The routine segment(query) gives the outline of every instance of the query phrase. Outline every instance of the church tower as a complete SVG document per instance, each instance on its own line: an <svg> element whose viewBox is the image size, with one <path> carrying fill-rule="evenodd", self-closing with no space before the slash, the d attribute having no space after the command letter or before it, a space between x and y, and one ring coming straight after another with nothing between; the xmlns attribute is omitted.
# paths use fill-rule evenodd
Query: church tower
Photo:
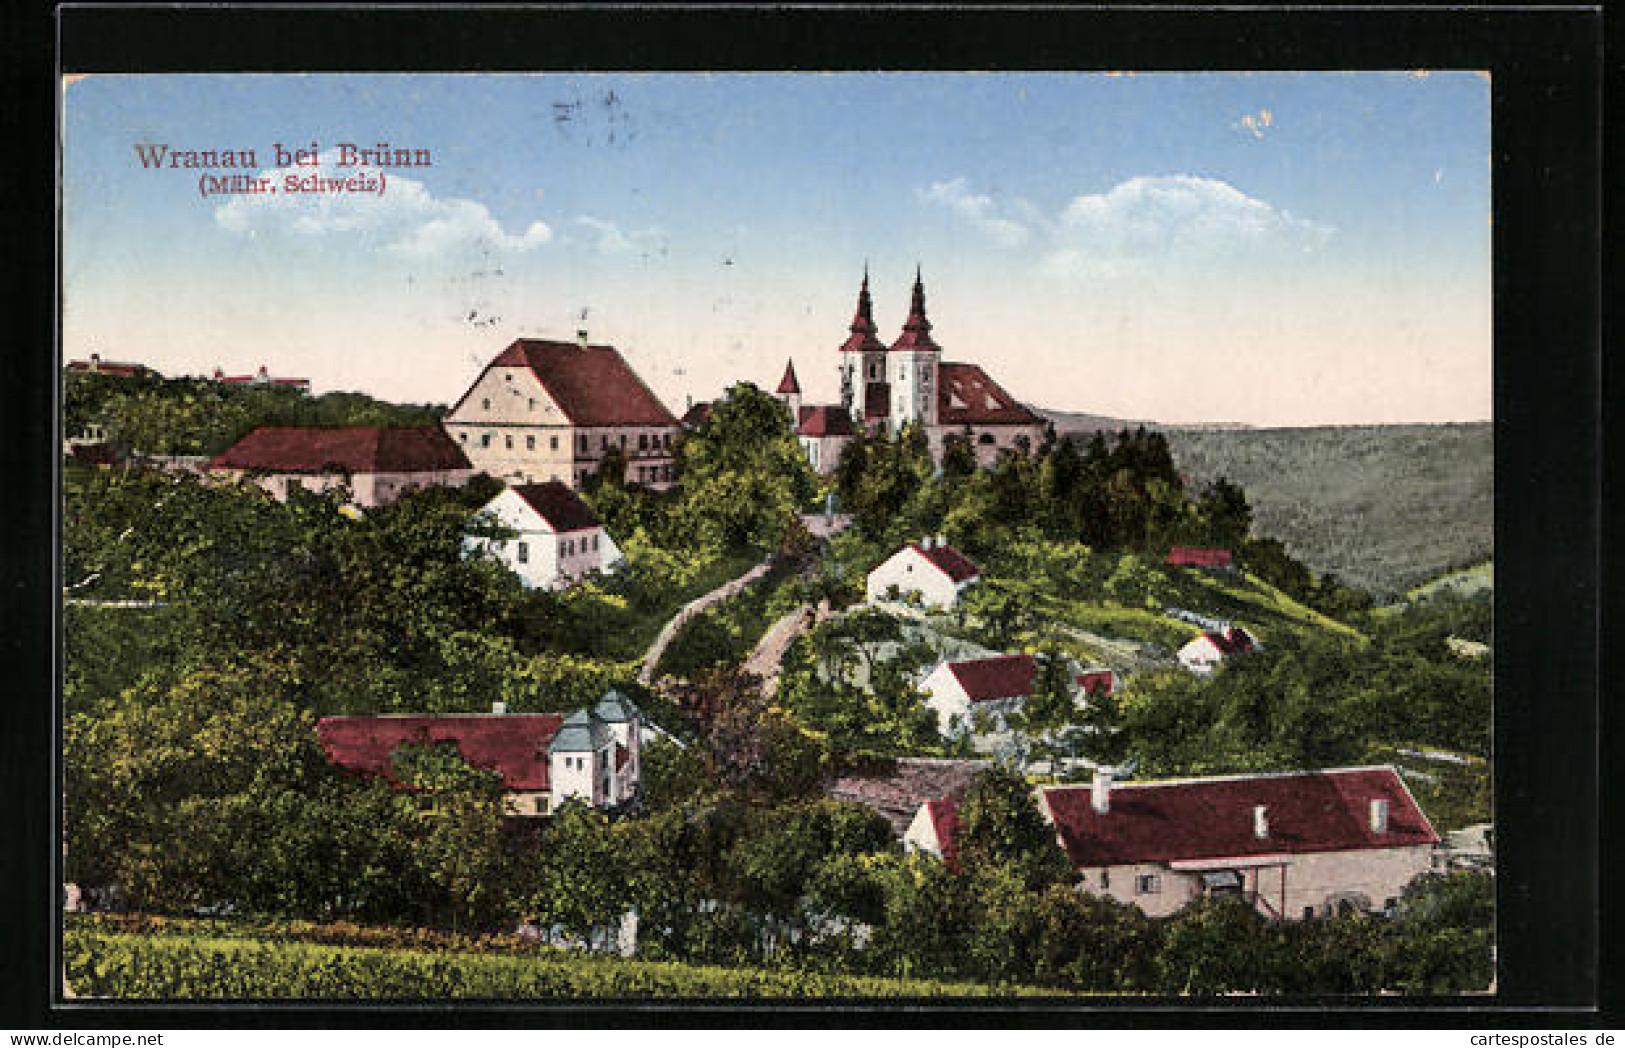
<svg viewBox="0 0 1625 1048"><path fill-rule="evenodd" d="M856 432L863 433L871 406L884 416L890 401L886 364L887 350L876 334L877 329L873 319L867 269L865 270L854 318L849 329L850 335L841 348L841 400L843 408L851 415Z"/></svg>
<svg viewBox="0 0 1625 1048"><path fill-rule="evenodd" d="M892 346L888 355L891 384L889 403L890 429L895 433L911 420L929 428L938 424L938 367L941 349L930 337L931 325L926 315L925 296L921 274L917 267L909 315L901 335Z"/></svg>
<svg viewBox="0 0 1625 1048"><path fill-rule="evenodd" d="M793 360L788 360L784 375L776 390L776 395L787 407L791 416L792 429L799 424L802 398L802 392L793 365Z"/></svg>

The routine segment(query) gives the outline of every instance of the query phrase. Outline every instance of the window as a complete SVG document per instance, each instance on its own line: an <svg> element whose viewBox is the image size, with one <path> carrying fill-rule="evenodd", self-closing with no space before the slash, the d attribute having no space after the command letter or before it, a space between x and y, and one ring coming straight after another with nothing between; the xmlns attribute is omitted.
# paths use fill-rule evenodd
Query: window
<svg viewBox="0 0 1625 1048"><path fill-rule="evenodd" d="M526 442L527 450L535 450L535 439L534 435L527 435Z"/></svg>
<svg viewBox="0 0 1625 1048"><path fill-rule="evenodd" d="M481 448L489 448L491 440L491 434L487 433L488 434L482 434L481 439Z"/></svg>
<svg viewBox="0 0 1625 1048"><path fill-rule="evenodd" d="M467 433L459 433L459 441L466 444L467 440Z"/></svg>
<svg viewBox="0 0 1625 1048"><path fill-rule="evenodd" d="M601 443L600 445L601 449L608 449L609 445L609 438L607 434L601 434Z"/></svg>
<svg viewBox="0 0 1625 1048"><path fill-rule="evenodd" d="M585 454L588 450L588 437L583 433L579 438L578 445L580 454Z"/></svg>
<svg viewBox="0 0 1625 1048"><path fill-rule="evenodd" d="M565 548L564 552L567 557L574 554L574 544L573 540L566 540L564 544Z"/></svg>
<svg viewBox="0 0 1625 1048"><path fill-rule="evenodd" d="M623 450L627 445L627 435L623 433L619 435L619 445Z"/></svg>
<svg viewBox="0 0 1625 1048"><path fill-rule="evenodd" d="M1315 906L1305 906L1303 909L1303 920L1312 920L1316 915Z"/></svg>
<svg viewBox="0 0 1625 1048"><path fill-rule="evenodd" d="M1109 889L1110 885L1110 874L1109 869L1101 869L1101 885L1102 889Z"/></svg>
<svg viewBox="0 0 1625 1048"><path fill-rule="evenodd" d="M1157 894L1161 892L1161 879L1159 874L1145 874L1136 877L1136 894Z"/></svg>
<svg viewBox="0 0 1625 1048"><path fill-rule="evenodd" d="M490 410L490 402L489 398L482 398L482 410Z"/></svg>
<svg viewBox="0 0 1625 1048"><path fill-rule="evenodd" d="M669 450L671 446L671 433L667 433L662 436L662 445L664 448Z"/></svg>
<svg viewBox="0 0 1625 1048"><path fill-rule="evenodd" d="M528 544L521 540L517 545L517 561L520 563L528 563Z"/></svg>
<svg viewBox="0 0 1625 1048"><path fill-rule="evenodd" d="M528 398L528 410L534 411L536 406L536 402L534 398Z"/></svg>
<svg viewBox="0 0 1625 1048"><path fill-rule="evenodd" d="M558 437L555 435L549 438L550 444L550 450L557 451L559 446Z"/></svg>
<svg viewBox="0 0 1625 1048"><path fill-rule="evenodd" d="M511 434L505 436L505 447L511 450L513 447L513 439Z"/></svg>

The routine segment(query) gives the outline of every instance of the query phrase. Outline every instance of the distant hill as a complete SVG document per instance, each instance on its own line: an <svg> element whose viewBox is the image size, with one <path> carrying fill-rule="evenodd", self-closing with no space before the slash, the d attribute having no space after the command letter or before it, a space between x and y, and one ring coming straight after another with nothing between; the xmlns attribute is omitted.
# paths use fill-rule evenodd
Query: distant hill
<svg viewBox="0 0 1625 1048"><path fill-rule="evenodd" d="M1148 428L1157 428L1158 424L1150 420L1130 420L1077 412L1054 410L1034 407L1034 411L1051 422L1055 427L1057 438L1070 434L1086 439L1096 432L1115 433L1125 428L1132 429L1142 425Z"/></svg>
<svg viewBox="0 0 1625 1048"><path fill-rule="evenodd" d="M1493 443L1489 422L1444 425L1348 426L1278 429L1163 428L1178 466L1195 488L1222 475L1243 487L1254 511L1256 533L1280 539L1296 557L1317 571L1330 572L1381 597L1390 597L1453 569L1491 560L1493 545Z"/></svg>

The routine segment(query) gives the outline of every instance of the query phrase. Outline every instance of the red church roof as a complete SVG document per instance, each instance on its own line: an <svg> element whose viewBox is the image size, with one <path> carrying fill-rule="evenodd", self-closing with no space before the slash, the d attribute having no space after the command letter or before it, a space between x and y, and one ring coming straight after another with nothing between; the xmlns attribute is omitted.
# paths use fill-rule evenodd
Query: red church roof
<svg viewBox="0 0 1625 1048"><path fill-rule="evenodd" d="M528 367L572 424L579 426L622 426L633 425L674 427L680 424L612 346L528 339L517 339L491 362L490 367Z"/></svg>
<svg viewBox="0 0 1625 1048"><path fill-rule="evenodd" d="M803 408L800 413L800 423L797 431L799 435L811 437L842 436L853 436L851 417L846 410L837 405L819 405Z"/></svg>
<svg viewBox="0 0 1625 1048"><path fill-rule="evenodd" d="M1231 550L1220 548L1198 548L1177 546L1170 549L1166 559L1166 565L1180 567L1229 567L1232 563Z"/></svg>
<svg viewBox="0 0 1625 1048"><path fill-rule="evenodd" d="M326 471L330 467L339 467L352 474L390 472L419 472L468 469L472 467L463 452L438 425L407 427L329 427L261 426L250 432L208 464L213 468L309 473Z"/></svg>
<svg viewBox="0 0 1625 1048"><path fill-rule="evenodd" d="M1032 655L1018 654L973 660L948 662L948 667L971 701L986 701L1026 696L1031 693L1037 663Z"/></svg>
<svg viewBox="0 0 1625 1048"><path fill-rule="evenodd" d="M574 491L560 481L550 481L542 484L513 485L512 490L559 534L600 527L601 523L592 510Z"/></svg>
<svg viewBox="0 0 1625 1048"><path fill-rule="evenodd" d="M1106 814L1093 810L1091 786L1054 787L1042 791L1063 846L1076 868L1129 864L1368 849L1437 843L1438 837L1392 766L1114 785ZM1372 799L1388 802L1387 831L1378 833L1371 829L1369 810ZM1268 836L1255 836L1253 810L1263 805Z"/></svg>
<svg viewBox="0 0 1625 1048"><path fill-rule="evenodd" d="M877 329L872 317L872 304L869 291L867 271L861 285L854 318L849 329L850 335L840 348L841 352L885 352L886 346L878 340L876 334Z"/></svg>
<svg viewBox="0 0 1625 1048"><path fill-rule="evenodd" d="M782 395L800 394L801 390L794 370L793 361L787 361L786 370L775 392Z"/></svg>
<svg viewBox="0 0 1625 1048"><path fill-rule="evenodd" d="M922 279L917 268L916 280L913 287L910 312L899 338L891 347L891 352L906 351L929 351L940 352L940 347L931 339L930 332L932 326L926 316L925 299Z"/></svg>
<svg viewBox="0 0 1625 1048"><path fill-rule="evenodd" d="M1012 397L977 365L945 362L938 365L939 387L938 422L945 425L1036 424L1044 421Z"/></svg>
<svg viewBox="0 0 1625 1048"><path fill-rule="evenodd" d="M980 576L980 569L970 560L951 546L939 545L928 548L918 543L912 543L909 547L917 552L956 583Z"/></svg>
<svg viewBox="0 0 1625 1048"><path fill-rule="evenodd" d="M315 727L321 744L332 762L352 771L393 779L391 757L399 746L455 742L469 766L498 773L509 791L539 791L549 789L548 745L564 720L558 714L467 714L431 716L423 715L339 716L322 718Z"/></svg>

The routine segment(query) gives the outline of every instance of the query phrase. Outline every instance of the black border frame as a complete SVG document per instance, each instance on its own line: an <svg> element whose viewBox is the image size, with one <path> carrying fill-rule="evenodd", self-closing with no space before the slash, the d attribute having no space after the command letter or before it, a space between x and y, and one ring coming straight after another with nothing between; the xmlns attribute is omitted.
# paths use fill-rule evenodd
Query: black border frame
<svg viewBox="0 0 1625 1048"><path fill-rule="evenodd" d="M16 669L0 781L6 842L0 865L14 908L0 960L6 1024L15 1028L516 1026L969 1026L1453 1026L1596 1026L1620 1015L1601 978L1622 937L1602 934L1599 747L1605 710L1599 702L1603 362L1600 350L1602 12L1598 6L1285 8L845 7L294 7L176 8L68 4L25 20L1 44L7 105L1 108L17 171L33 175L3 196L27 247L7 254L8 286L29 303L0 362L0 388L13 392L0 458L22 482L3 517L9 538L0 645ZM55 1008L54 771L57 655L55 417L57 366L55 242L58 72L806 70L1366 69L1485 68L1493 79L1498 782L1500 982L1495 998L1211 1002L1129 1001L1061 1008L1038 1005L768 1004L681 1002L659 1006L77 1005Z"/></svg>

